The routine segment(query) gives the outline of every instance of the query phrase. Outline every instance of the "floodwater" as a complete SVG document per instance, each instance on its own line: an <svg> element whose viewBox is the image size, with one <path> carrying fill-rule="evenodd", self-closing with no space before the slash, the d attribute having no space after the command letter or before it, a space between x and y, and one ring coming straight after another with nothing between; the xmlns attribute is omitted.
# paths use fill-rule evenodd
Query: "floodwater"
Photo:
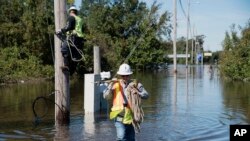
<svg viewBox="0 0 250 141"><path fill-rule="evenodd" d="M171 65L168 70L160 70L152 72L144 72L136 73L132 76L142 82L150 94L149 99L143 101L143 107L145 115L144 121L141 125L141 133L135 135L138 141L191 141L193 140L204 141L208 140L225 141L229 140L229 127L233 124L250 124L250 96L248 92L250 91L250 83L234 82L225 82L220 79L217 68L214 66L211 71L208 66L191 66L187 69L181 65L177 67L178 71L177 75L172 74L174 73ZM54 104L50 101L54 101L54 95L52 95L54 87L52 82L35 83L0 86L0 141L19 140L30 141L28 140L80 141L84 140L91 141L110 141L115 140L115 128L112 121L108 120L108 113L101 112L94 115L83 115L83 87L84 89L83 80L75 80L71 82L71 120L69 126L55 127L54 122ZM43 98L37 99L36 104L32 106L33 102L39 96L43 96L47 98L46 102ZM33 112L33 106L37 114L41 118L35 118Z"/></svg>

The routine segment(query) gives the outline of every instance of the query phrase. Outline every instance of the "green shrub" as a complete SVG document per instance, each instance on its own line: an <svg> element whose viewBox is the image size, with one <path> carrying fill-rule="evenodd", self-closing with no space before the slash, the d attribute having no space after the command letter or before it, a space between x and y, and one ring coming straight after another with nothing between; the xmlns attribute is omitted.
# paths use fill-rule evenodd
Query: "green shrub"
<svg viewBox="0 0 250 141"><path fill-rule="evenodd" d="M8 47L6 48L0 49L0 82L29 78L38 77L48 77L53 75L53 67L51 66L44 66L39 58L29 53L29 52L26 48L14 47Z"/></svg>

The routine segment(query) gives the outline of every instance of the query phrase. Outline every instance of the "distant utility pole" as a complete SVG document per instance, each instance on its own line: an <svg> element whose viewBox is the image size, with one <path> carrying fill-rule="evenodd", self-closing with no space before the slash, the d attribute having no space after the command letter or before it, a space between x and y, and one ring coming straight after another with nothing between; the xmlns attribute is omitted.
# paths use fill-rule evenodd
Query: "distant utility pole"
<svg viewBox="0 0 250 141"><path fill-rule="evenodd" d="M191 30L192 45L192 47L191 52L192 50L191 55L191 63L193 66L194 61L193 63L194 53L194 38L193 40L194 36L194 32L193 34ZM194 31L194 27L193 25L193 29Z"/></svg>
<svg viewBox="0 0 250 141"><path fill-rule="evenodd" d="M56 36L54 37L55 41L55 103L58 105L55 105L55 125L65 125L69 124L70 118L70 101L69 82L69 72L63 72L60 67L64 65L60 47L61 46L61 42ZM66 1L64 0L54 0L55 26L55 30L58 31L62 28L65 23L66 15Z"/></svg>
<svg viewBox="0 0 250 141"><path fill-rule="evenodd" d="M190 4L190 0L188 0L187 13L187 31L186 44L186 68L188 68L188 46L189 32L189 14Z"/></svg>
<svg viewBox="0 0 250 141"><path fill-rule="evenodd" d="M174 18L173 23L174 27L173 28L174 32L173 45L173 55L174 55L173 59L174 65L174 73L177 73L177 60L176 49L176 45L177 31L177 27L176 29L177 23L177 6L176 8L177 4L177 1L175 0L173 0L174 4L174 17L173 15Z"/></svg>
<svg viewBox="0 0 250 141"><path fill-rule="evenodd" d="M197 43L198 45L197 38L197 30L194 25L194 29L193 32L194 36L195 40L194 38L195 42L194 49L195 55L194 56L195 60L195 64L199 63L197 61L197 54L198 56L197 47Z"/></svg>

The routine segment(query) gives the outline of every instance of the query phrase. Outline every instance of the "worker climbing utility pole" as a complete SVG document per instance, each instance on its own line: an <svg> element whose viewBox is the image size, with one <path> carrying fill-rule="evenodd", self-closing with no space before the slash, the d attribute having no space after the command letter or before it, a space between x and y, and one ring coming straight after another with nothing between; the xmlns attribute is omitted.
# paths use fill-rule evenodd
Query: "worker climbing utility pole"
<svg viewBox="0 0 250 141"><path fill-rule="evenodd" d="M70 101L69 82L69 72L65 71L65 72L62 71L61 66L63 66L63 57L61 51L61 42L58 38L54 37L55 43L55 103L58 105L55 105L55 122L56 126L59 125L65 125L69 124L70 118ZM54 1L55 25L55 31L59 31L65 24L66 14L66 1L64 0L56 0Z"/></svg>

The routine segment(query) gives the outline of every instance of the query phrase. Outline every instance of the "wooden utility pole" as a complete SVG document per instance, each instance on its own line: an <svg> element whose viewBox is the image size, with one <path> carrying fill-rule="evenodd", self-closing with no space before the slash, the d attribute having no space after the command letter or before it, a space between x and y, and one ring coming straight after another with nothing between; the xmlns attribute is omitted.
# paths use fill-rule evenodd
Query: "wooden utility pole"
<svg viewBox="0 0 250 141"><path fill-rule="evenodd" d="M189 32L189 14L190 4L190 0L188 0L187 13L187 31L186 44L186 68L188 68L188 46Z"/></svg>
<svg viewBox="0 0 250 141"><path fill-rule="evenodd" d="M69 82L69 72L63 72L60 67L64 65L63 61L63 57L61 51L61 41L56 37L54 37L55 41L55 103L58 105L55 105L55 124L58 125L65 125L69 124L70 118L70 101ZM54 0L55 26L55 30L58 31L65 25L66 13L66 1L64 0Z"/></svg>
<svg viewBox="0 0 250 141"><path fill-rule="evenodd" d="M194 32L193 34L191 30L192 45L192 49L190 50L192 50L191 55L191 63L193 66L194 62L193 63L194 55ZM193 27L193 32L194 30L194 25Z"/></svg>
<svg viewBox="0 0 250 141"><path fill-rule="evenodd" d="M100 51L99 46L94 46L94 74L100 74L101 70L101 66L100 63L101 65L100 60Z"/></svg>
<svg viewBox="0 0 250 141"><path fill-rule="evenodd" d="M173 23L174 27L173 28L174 32L173 47L173 52L174 58L173 56L174 68L174 73L177 73L177 60L176 49L176 45L177 31L177 27L176 29L177 23L177 1L175 0L173 0L174 4L174 14L173 19L174 17Z"/></svg>

